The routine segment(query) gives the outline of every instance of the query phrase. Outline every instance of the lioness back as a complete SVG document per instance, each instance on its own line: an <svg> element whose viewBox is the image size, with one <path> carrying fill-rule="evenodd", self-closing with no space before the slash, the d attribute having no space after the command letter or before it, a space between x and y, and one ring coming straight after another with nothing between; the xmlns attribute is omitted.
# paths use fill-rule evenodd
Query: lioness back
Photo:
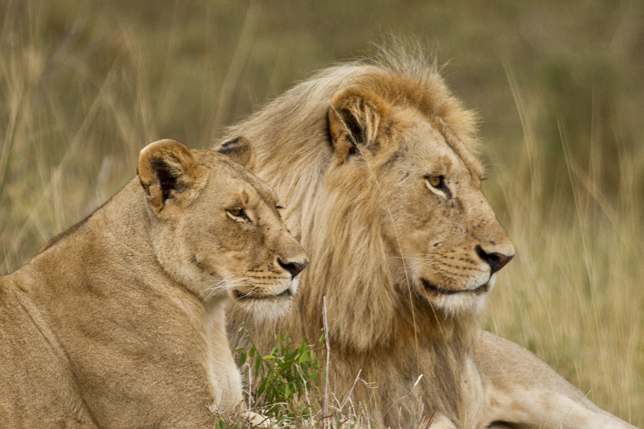
<svg viewBox="0 0 644 429"><path fill-rule="evenodd" d="M241 409L241 378L227 344L223 308L232 299L262 318L270 318L285 310L297 286L297 275L309 263L299 243L289 234L279 216L276 199L269 187L243 167L253 163L253 154L245 138L230 139L220 152L190 149L169 139L153 143L141 151L137 177L91 216L49 242L29 264L0 280L0 427L214 427L217 412L229 413Z"/></svg>

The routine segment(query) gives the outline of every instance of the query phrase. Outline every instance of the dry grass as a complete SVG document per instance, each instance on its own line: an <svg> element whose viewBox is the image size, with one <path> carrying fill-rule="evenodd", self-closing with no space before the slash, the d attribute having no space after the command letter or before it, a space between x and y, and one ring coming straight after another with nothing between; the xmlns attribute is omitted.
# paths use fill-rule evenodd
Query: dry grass
<svg viewBox="0 0 644 429"><path fill-rule="evenodd" d="M561 123L561 143L568 175L555 191L542 186L552 169L548 163L543 144L531 132L529 108L522 101L519 89L514 87L519 109L523 115L525 136L516 169L497 168L497 185L508 208L506 225L517 249L517 256L503 274L501 286L491 294L486 327L529 348L582 390L600 406L636 425L644 424L644 415L641 405L644 401L644 267L639 258L639 249L644 227L642 215L642 184L637 182L644 164L644 149L621 155L618 163L610 166L619 177L620 188L612 195L602 192L601 176L592 174L592 168L584 169L571 154L569 137L565 125ZM589 159L591 165L601 165L603 161L596 150Z"/></svg>
<svg viewBox="0 0 644 429"><path fill-rule="evenodd" d="M172 1L145 2L69 0L8 0L0 4L0 243L3 255L0 273L9 273L28 261L49 238L86 216L132 177L139 148L158 138L174 138L193 147L208 147L224 125L240 118L315 69L368 50L381 31L412 33L440 46L440 59L453 59L445 74L457 93L483 116L484 160L490 165L488 195L515 243L518 254L491 295L486 327L533 350L603 407L638 426L644 426L644 267L638 259L643 230L644 154L640 113L644 107L643 57L644 31L641 27L644 9L638 1L610 2L591 0L579 4L575 14L570 5L552 0L528 4L495 0L492 7L474 2L410 2L404 9L391 0L369 6L331 0L327 5L279 1L269 8L259 2Z"/></svg>

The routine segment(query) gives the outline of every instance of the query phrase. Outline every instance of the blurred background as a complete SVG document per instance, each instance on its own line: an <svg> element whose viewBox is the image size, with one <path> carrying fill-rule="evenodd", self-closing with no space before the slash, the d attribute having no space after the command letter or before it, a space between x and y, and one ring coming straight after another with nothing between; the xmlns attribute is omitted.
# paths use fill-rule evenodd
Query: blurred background
<svg viewBox="0 0 644 429"><path fill-rule="evenodd" d="M518 256L505 270L490 297L484 327L530 348L602 407L639 426L644 424L644 263L640 259L644 230L644 121L644 0L436 1L394 0L346 1L102 0L0 0L0 275L12 272L28 261L47 240L91 213L134 176L138 152L147 142L170 137L193 147L210 147L222 133L223 127L238 121L313 72L339 61L371 55L384 37L391 34L418 39L443 65L443 74L456 95L480 116L481 157L488 169L485 191L515 244Z"/></svg>

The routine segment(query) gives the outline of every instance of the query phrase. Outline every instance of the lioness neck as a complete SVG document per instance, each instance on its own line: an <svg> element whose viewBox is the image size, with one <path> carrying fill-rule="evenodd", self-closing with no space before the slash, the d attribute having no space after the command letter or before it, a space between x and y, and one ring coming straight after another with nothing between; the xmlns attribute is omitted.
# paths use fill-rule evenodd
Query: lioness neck
<svg viewBox="0 0 644 429"><path fill-rule="evenodd" d="M44 277L46 272L57 265L71 265L79 269L66 271L68 283L58 286L55 281L44 281L39 284L39 289L50 290L62 286L69 288L93 289L99 284L105 294L109 288L120 288L127 284L152 284L152 280L145 280L150 274L153 278L161 275L161 268L156 262L148 238L150 223L143 204L143 195L137 183L133 180L111 199L85 219L57 236L46 245L43 251L32 260L26 268L33 272L41 272ZM118 282L109 280L119 278Z"/></svg>

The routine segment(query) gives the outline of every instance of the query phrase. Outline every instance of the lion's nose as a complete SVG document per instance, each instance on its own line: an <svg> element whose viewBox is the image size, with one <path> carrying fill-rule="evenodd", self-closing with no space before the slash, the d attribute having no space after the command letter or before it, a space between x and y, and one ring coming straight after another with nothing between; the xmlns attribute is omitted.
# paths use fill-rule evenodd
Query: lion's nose
<svg viewBox="0 0 644 429"><path fill-rule="evenodd" d="M510 262L514 255L514 254L507 255L497 252L488 253L483 250L478 244L475 248L477 255L490 266L491 271L490 275L498 271Z"/></svg>
<svg viewBox="0 0 644 429"><path fill-rule="evenodd" d="M309 263L308 259L304 259L303 261L294 261L284 262L278 257L278 264L284 269L290 273L293 278L299 274Z"/></svg>

